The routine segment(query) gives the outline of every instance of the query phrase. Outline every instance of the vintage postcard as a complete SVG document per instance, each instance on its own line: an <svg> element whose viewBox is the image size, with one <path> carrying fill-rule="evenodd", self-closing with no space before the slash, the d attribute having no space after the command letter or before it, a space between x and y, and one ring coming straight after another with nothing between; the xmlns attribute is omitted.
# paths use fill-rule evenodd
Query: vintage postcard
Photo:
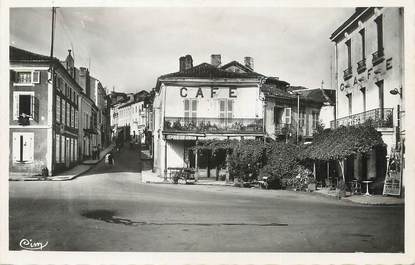
<svg viewBox="0 0 415 265"><path fill-rule="evenodd" d="M293 1L154 1L10 1L1 2L1 79L3 90L2 107L2 189L1 264L275 264L410 264L415 262L413 238L413 166L411 130L414 77L414 4L406 1Z"/></svg>

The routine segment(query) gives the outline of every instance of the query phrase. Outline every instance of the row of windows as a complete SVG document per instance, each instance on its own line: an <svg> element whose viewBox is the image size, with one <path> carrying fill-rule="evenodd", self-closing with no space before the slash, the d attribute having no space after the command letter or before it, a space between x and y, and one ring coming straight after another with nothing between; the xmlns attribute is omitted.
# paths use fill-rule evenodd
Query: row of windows
<svg viewBox="0 0 415 265"><path fill-rule="evenodd" d="M60 124L64 124L69 127L77 129L78 127L78 119L79 119L78 115L78 111L70 104L65 99L60 97L61 96L57 96L56 99L56 121L60 123Z"/></svg>
<svg viewBox="0 0 415 265"><path fill-rule="evenodd" d="M382 14L375 19L375 20L377 36L377 51L379 54L379 52L383 53L383 21ZM360 38L361 52L361 59L362 61L366 59L366 53L365 28L364 28L359 31ZM347 66L349 70L352 66L352 44L351 39L350 39L345 42L345 43L347 51Z"/></svg>
<svg viewBox="0 0 415 265"><path fill-rule="evenodd" d="M78 160L78 156L77 148L78 144L78 140L76 139L64 136L65 135L56 134L55 137L55 144L56 148L55 155L55 162L58 163L72 163Z"/></svg>
<svg viewBox="0 0 415 265"><path fill-rule="evenodd" d="M274 107L274 123L277 124L292 124L292 109L290 108L286 108ZM305 126L308 127L309 117L311 118L312 128L316 128L318 126L319 122L319 113L315 111L312 112L311 115L307 115L304 110L300 110L299 117L298 116L299 122L299 127L302 128Z"/></svg>
<svg viewBox="0 0 415 265"><path fill-rule="evenodd" d="M384 107L384 84L383 80L380 81L375 83L376 87L377 85L378 92L378 96L379 108L383 109ZM348 111L349 115L355 114L357 113L353 113L353 95L352 93L348 93L347 95L346 93L348 107ZM366 88L364 87L360 89L360 92L362 96L362 102L358 104L362 104L363 110L364 113L367 109L366 108Z"/></svg>
<svg viewBox="0 0 415 265"><path fill-rule="evenodd" d="M79 96L77 92L60 77L57 77L56 80L56 86L57 90L71 102L77 106L78 106L79 98Z"/></svg>

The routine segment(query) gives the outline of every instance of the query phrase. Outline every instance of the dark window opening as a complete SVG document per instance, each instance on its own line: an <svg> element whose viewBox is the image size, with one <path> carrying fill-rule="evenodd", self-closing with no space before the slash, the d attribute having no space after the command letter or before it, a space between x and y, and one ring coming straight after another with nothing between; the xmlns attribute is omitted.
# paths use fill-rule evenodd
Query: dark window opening
<svg viewBox="0 0 415 265"><path fill-rule="evenodd" d="M361 29L363 30L360 30L361 41L362 47L361 46L362 50L362 60L364 60L366 56L365 55L365 29Z"/></svg>
<svg viewBox="0 0 415 265"><path fill-rule="evenodd" d="M31 95L20 95L19 98L19 115L25 114L26 115L30 116L32 115L31 110Z"/></svg>
<svg viewBox="0 0 415 265"><path fill-rule="evenodd" d="M375 19L375 21L377 29L377 51L381 53L383 52L383 19L381 14L380 16Z"/></svg>
<svg viewBox="0 0 415 265"><path fill-rule="evenodd" d="M349 40L351 39L347 40L345 44L346 44L347 48L348 60L348 68L351 68L351 40Z"/></svg>

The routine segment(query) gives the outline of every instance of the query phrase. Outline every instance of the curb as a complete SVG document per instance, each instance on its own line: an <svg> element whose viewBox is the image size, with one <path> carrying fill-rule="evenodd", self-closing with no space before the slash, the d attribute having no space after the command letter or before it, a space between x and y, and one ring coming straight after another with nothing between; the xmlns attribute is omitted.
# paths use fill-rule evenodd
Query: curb
<svg viewBox="0 0 415 265"><path fill-rule="evenodd" d="M72 180L87 172L92 168L101 162L102 162L103 159L105 159L105 155L109 153L112 149L109 149L108 152L105 153L102 158L101 158L94 164L79 164L82 165L89 166L88 168L83 171L76 174L72 176L68 177L58 176L54 176L48 177L44 179L40 178L27 178L15 179L9 178L9 181L67 181Z"/></svg>

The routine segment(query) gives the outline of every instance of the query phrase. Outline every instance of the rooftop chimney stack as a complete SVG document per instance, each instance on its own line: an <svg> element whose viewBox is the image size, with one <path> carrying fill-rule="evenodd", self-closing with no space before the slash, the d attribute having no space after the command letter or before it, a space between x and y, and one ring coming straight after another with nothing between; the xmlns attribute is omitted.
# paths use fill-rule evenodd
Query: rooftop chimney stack
<svg viewBox="0 0 415 265"><path fill-rule="evenodd" d="M184 71L193 67L193 60L191 56L192 55L187 55L179 58L179 70L180 72Z"/></svg>
<svg viewBox="0 0 415 265"><path fill-rule="evenodd" d="M219 67L221 64L221 55L219 54L212 54L211 57L211 65L216 66L214 67Z"/></svg>
<svg viewBox="0 0 415 265"><path fill-rule="evenodd" d="M252 70L254 70L254 62L252 57L245 57L244 60L245 66L251 69Z"/></svg>

